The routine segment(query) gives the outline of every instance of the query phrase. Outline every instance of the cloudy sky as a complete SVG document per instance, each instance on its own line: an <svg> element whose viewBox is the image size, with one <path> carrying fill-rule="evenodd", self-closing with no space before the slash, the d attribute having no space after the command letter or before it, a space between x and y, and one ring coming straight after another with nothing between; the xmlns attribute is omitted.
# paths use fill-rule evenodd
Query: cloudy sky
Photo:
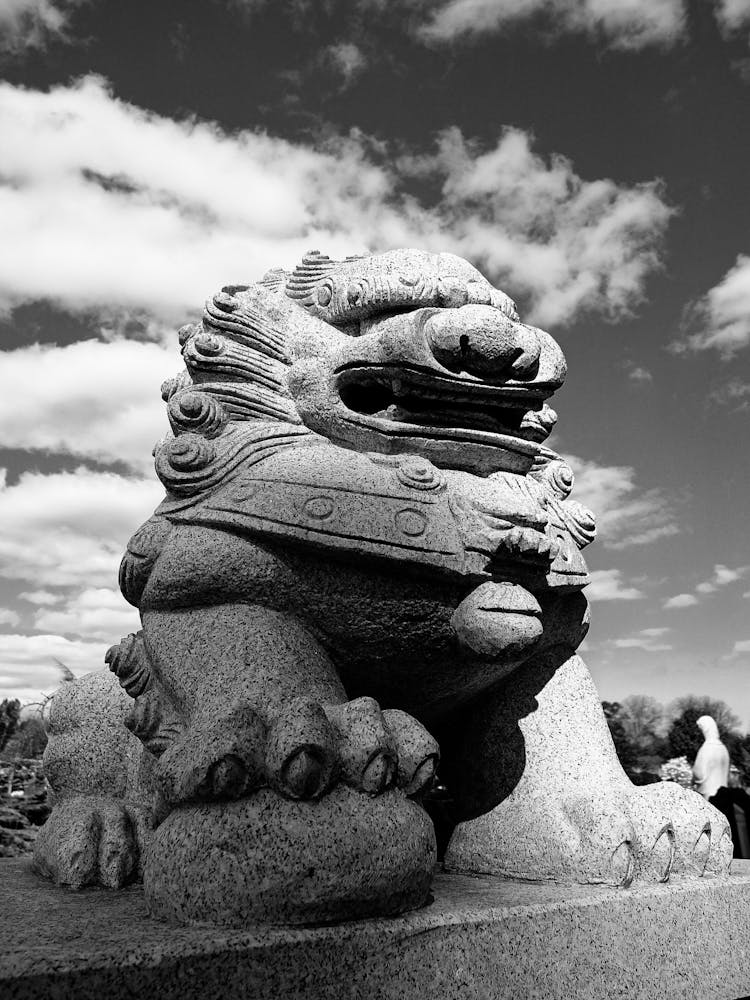
<svg viewBox="0 0 750 1000"><path fill-rule="evenodd" d="M577 475L576 495L599 513L600 537L589 551L594 621L585 652L604 699L645 692L665 701L690 692L724 698L750 728L750 196L750 0L162 0L0 0L0 330L3 354L0 419L0 696L33 699L56 686L56 659L79 673L99 667L106 647L138 624L116 589L116 570L124 543L161 498L149 453L166 426L158 385L180 367L175 329L200 314L203 300L223 284L252 281L272 266L290 266L310 247L339 254L407 245L463 253L517 301L525 318L552 331L567 353L571 375L554 403L561 419L552 444L569 456Z"/></svg>

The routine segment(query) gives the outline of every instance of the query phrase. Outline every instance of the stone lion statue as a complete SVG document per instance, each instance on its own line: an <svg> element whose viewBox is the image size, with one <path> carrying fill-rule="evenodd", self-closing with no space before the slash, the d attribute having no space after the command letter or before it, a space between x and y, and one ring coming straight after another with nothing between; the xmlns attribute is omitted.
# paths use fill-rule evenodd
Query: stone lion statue
<svg viewBox="0 0 750 1000"><path fill-rule="evenodd" d="M572 470L544 443L557 419L548 402L567 372L561 349L547 333L521 322L513 302L459 256L406 249L338 261L311 251L291 273L274 269L256 284L227 286L207 303L201 322L179 330L185 369L162 387L172 431L154 448L156 471L166 489L165 499L129 542L119 575L122 592L140 611L143 629L108 650L109 670L64 686L55 698L45 767L58 802L36 845L35 868L62 884L120 886L141 876L151 913L179 920L305 922L390 914L423 905L437 858L434 826L422 803L439 768L452 803L445 866L451 870L541 880L614 884L727 871L732 848L726 820L699 796L670 783L635 788L620 768L590 675L575 651L587 631L586 569L580 550L594 538L594 516L571 498Z"/></svg>

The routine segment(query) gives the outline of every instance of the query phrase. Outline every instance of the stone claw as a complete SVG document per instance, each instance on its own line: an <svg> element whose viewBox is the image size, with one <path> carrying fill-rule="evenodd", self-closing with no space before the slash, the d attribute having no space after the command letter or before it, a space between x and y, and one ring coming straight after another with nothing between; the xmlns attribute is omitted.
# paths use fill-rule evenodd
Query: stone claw
<svg viewBox="0 0 750 1000"><path fill-rule="evenodd" d="M726 818L694 791L687 790L672 782L664 782L654 785L644 786L631 797L631 807L639 814L659 813L668 815L674 831L675 843L674 872L694 876L714 874L723 875L728 872L732 856L731 836Z"/></svg>
<svg viewBox="0 0 750 1000"><path fill-rule="evenodd" d="M266 725L250 706L240 703L233 706L227 714L196 722L179 737L160 758L155 769L155 779L166 802L174 804L195 799L237 799L265 782L265 770L263 760L266 741Z"/></svg>
<svg viewBox="0 0 750 1000"><path fill-rule="evenodd" d="M338 731L338 749L342 777L345 783L374 795L382 793L393 783L397 774L397 756L394 738L386 727L379 705L373 698L362 697L346 703L329 708L329 717Z"/></svg>
<svg viewBox="0 0 750 1000"><path fill-rule="evenodd" d="M209 767L205 777L198 785L196 789L196 797L208 800L223 798L233 799L241 797L248 788L249 784L249 772L243 760L233 754L227 754Z"/></svg>
<svg viewBox="0 0 750 1000"><path fill-rule="evenodd" d="M729 873L733 855L733 846L729 824L721 817L724 822L716 823L716 828L712 827L711 846L709 857L705 870L706 874L725 876Z"/></svg>
<svg viewBox="0 0 750 1000"><path fill-rule="evenodd" d="M437 742L422 725L406 712L396 709L388 709L382 713L385 724L395 740L398 759L398 770L397 783L409 797L417 797L428 791L434 782L439 760L439 750Z"/></svg>
<svg viewBox="0 0 750 1000"><path fill-rule="evenodd" d="M668 821L658 832L652 846L644 852L640 865L639 876L645 881L668 882L675 861L676 839L674 827Z"/></svg>
<svg viewBox="0 0 750 1000"><path fill-rule="evenodd" d="M400 788L410 797L419 796L428 790L434 780L439 758L438 744L422 725L408 713L397 709L381 710L372 698L360 698L341 706L337 706L329 711L338 729L340 740L339 747L344 781L374 796L394 786Z"/></svg>
<svg viewBox="0 0 750 1000"><path fill-rule="evenodd" d="M611 880L614 885L623 888L628 888L632 883L635 872L635 866L632 842L624 839L615 849L612 854L610 866Z"/></svg>
<svg viewBox="0 0 750 1000"><path fill-rule="evenodd" d="M266 770L272 785L283 794L294 799L317 799L330 787L338 771L336 753L336 733L319 703L299 697L291 703L284 715L271 730L266 749Z"/></svg>
<svg viewBox="0 0 750 1000"><path fill-rule="evenodd" d="M307 800L319 798L324 791L327 784L326 771L333 770L326 767L326 762L320 753L316 748L303 747L295 752L286 759L280 771L280 783L285 794L290 798Z"/></svg>
<svg viewBox="0 0 750 1000"><path fill-rule="evenodd" d="M704 874L710 858L712 834L710 822L706 822L697 839L690 854L690 860L695 871L699 876Z"/></svg>
<svg viewBox="0 0 750 1000"><path fill-rule="evenodd" d="M338 780L370 795L379 795L396 785L412 797L424 793L433 781L439 756L437 743L415 719L400 710L381 711L374 699L362 697L346 703L325 707L313 700L300 697L292 700L281 715L268 726L250 706L237 703L227 715L194 722L157 762L156 780L167 803L241 799L267 784L288 799L319 800Z"/></svg>

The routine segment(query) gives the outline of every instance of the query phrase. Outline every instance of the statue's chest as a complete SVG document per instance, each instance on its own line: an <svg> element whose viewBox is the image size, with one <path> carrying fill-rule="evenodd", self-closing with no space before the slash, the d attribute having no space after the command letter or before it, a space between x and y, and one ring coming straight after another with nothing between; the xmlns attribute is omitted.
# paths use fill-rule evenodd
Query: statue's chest
<svg viewBox="0 0 750 1000"><path fill-rule="evenodd" d="M413 456L370 456L328 445L282 451L262 463L249 467L204 501L177 517L254 535L262 535L293 544L301 543L358 557L381 557L387 560L425 563L461 572L464 552L461 537L450 503L445 478L430 462Z"/></svg>
<svg viewBox="0 0 750 1000"><path fill-rule="evenodd" d="M318 549L353 560L379 559L433 568L464 577L487 579L502 570L503 575L538 576L540 586L556 585L548 576L558 562L569 585L583 585L586 571L576 545L536 484L528 485L522 477L508 475L487 480L439 469L421 456L362 454L327 444L282 451L246 469L205 500L174 518Z"/></svg>

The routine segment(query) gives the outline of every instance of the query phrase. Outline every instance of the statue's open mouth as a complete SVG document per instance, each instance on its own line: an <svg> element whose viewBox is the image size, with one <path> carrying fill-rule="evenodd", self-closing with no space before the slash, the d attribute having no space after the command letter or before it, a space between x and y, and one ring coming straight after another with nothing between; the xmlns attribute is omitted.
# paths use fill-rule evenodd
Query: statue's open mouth
<svg viewBox="0 0 750 1000"><path fill-rule="evenodd" d="M442 376L435 372L392 366L354 365L337 372L337 388L341 401L349 412L349 419L371 426L388 435L457 440L507 447L510 441L538 443L548 437L557 417L544 402L554 388L542 384L497 386Z"/></svg>

